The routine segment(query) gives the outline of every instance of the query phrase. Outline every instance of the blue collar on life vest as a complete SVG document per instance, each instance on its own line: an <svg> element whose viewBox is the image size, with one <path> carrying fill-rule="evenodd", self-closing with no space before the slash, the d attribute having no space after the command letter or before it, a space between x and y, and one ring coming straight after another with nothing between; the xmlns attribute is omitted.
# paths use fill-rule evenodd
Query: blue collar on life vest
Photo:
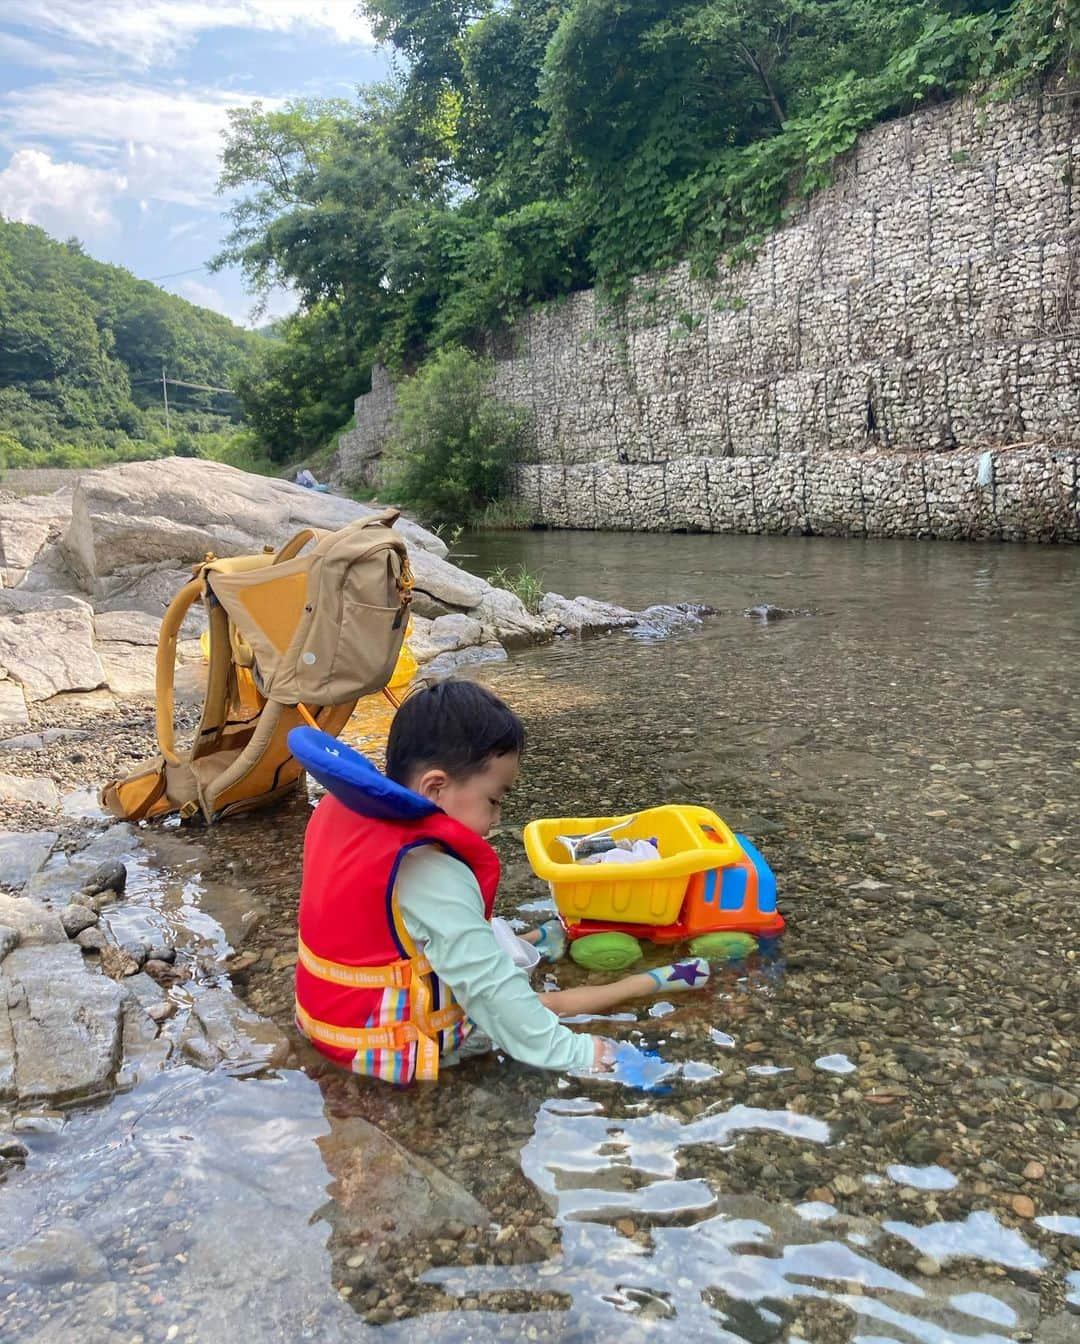
<svg viewBox="0 0 1080 1344"><path fill-rule="evenodd" d="M437 806L419 794L390 780L359 752L319 729L303 726L290 730L287 741L290 751L309 774L342 804L359 815L380 820L407 821L416 820L439 812Z"/></svg>

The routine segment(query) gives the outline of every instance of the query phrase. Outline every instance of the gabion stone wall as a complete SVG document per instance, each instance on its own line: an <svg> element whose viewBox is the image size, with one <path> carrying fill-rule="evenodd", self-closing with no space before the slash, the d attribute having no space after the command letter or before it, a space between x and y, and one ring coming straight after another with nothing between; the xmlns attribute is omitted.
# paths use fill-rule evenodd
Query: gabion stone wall
<svg viewBox="0 0 1080 1344"><path fill-rule="evenodd" d="M1080 541L1080 452L1035 447L979 453L968 450L920 454L882 452L820 456L786 452L770 456L676 458L666 463L538 464L519 468L516 493L538 518L557 528L804 534L868 537Z"/></svg>
<svg viewBox="0 0 1080 1344"><path fill-rule="evenodd" d="M1068 446L1080 441L1080 110L1070 98L1033 95L1004 105L964 99L871 129L838 167L836 181L763 243L756 256L710 281L694 279L686 266L638 279L626 307L616 311L589 291L529 311L512 334L495 341L497 395L532 409L535 423L534 463L554 470L522 474L522 489L544 523L567 526L559 500L574 501L574 526L742 529L762 526L765 497L785 500L774 526L800 526L799 519L845 518L843 528L873 535L954 534L925 522L926 504L970 473L970 461L948 465L956 450L1011 444ZM532 489L530 481L568 481L567 488ZM588 481L588 507L579 507L578 477ZM1012 522L989 533L1014 535ZM861 499L858 509L829 500ZM1043 452L1053 480L1058 466Z"/></svg>
<svg viewBox="0 0 1080 1344"><path fill-rule="evenodd" d="M383 366L375 365L372 371L372 388L369 393L357 398L354 403L354 428L340 435L337 444L337 465L334 473L335 479L353 484L367 484L373 477L374 469L389 435L396 402L395 390Z"/></svg>

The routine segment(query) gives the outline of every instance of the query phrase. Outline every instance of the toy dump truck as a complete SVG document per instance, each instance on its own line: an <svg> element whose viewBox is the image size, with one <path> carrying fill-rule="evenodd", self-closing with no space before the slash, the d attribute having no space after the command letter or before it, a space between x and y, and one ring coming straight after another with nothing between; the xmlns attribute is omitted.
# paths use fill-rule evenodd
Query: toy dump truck
<svg viewBox="0 0 1080 1344"><path fill-rule="evenodd" d="M533 871L549 884L556 907L571 942L571 956L589 968L614 970L628 967L642 955L639 939L662 944L689 941L695 955L728 954L737 943L729 934L752 935L754 939L775 938L783 932L784 921L777 908L776 880L764 858L745 837L735 834L714 812L699 806L672 804L648 809L628 817L538 819L524 829L524 843ZM616 832L621 839L653 841L661 857L630 863L576 863L559 836L590 836ZM752 945L744 937L743 950Z"/></svg>

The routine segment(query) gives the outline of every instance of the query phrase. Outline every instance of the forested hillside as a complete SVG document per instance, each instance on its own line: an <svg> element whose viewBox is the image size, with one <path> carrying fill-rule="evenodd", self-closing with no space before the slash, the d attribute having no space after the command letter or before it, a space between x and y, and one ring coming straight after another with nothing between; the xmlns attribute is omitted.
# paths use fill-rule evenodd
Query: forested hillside
<svg viewBox="0 0 1080 1344"><path fill-rule="evenodd" d="M344 422L375 358L397 371L415 368L433 350L472 342L479 332L511 322L526 304L597 284L616 302L634 275L688 256L701 273L779 224L788 203L828 181L833 162L872 123L977 86L1002 97L1027 80L1044 79L1062 97L1076 77L1080 9L1072 0L624 0L366 0L361 7L398 59L399 76L388 86L361 89L356 100L308 101L269 111L254 105L233 113L220 184L238 199L222 261L242 265L254 287L291 283L305 305L241 383L245 407L256 431L281 454L313 447Z"/></svg>
<svg viewBox="0 0 1080 1344"><path fill-rule="evenodd" d="M211 311L191 304L120 268L93 261L75 241L59 243L39 228L0 219L0 466L77 465L173 452L192 453L220 444L225 434L234 430L242 412L236 397L170 386L170 418L166 429L161 380L163 364L170 379L222 388L233 387L240 363L260 345L260 339Z"/></svg>

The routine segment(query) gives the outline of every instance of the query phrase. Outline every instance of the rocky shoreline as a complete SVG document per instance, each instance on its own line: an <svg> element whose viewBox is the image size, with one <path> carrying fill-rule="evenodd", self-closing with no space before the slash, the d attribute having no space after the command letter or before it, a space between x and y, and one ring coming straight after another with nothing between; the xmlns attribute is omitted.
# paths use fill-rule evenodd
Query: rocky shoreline
<svg viewBox="0 0 1080 1344"><path fill-rule="evenodd" d="M280 545L303 526L334 528L375 511L367 506L207 462L170 459L90 471L51 494L0 500L0 793L5 819L0 835L0 1133L33 1123L43 1107L102 1097L177 1059L211 1068L221 1061L262 1064L289 1055L288 1039L231 995L227 973L243 974L243 963L198 968L166 941L119 939L110 933L109 909L123 903L125 859L142 849L138 829L107 822L96 803L96 786L155 753L154 664L160 614L208 551L224 556ZM417 583L408 645L426 677L442 677L465 665L505 658L507 648L632 628L652 635L700 621L706 607L661 607L638 613L605 602L547 594L534 614L516 596L454 566L438 536L401 519ZM178 647L178 719L181 729L195 726L202 664L199 620L191 618ZM0 1142L0 1163L19 1159L18 1139ZM202 988L194 1000L183 988L196 975Z"/></svg>

